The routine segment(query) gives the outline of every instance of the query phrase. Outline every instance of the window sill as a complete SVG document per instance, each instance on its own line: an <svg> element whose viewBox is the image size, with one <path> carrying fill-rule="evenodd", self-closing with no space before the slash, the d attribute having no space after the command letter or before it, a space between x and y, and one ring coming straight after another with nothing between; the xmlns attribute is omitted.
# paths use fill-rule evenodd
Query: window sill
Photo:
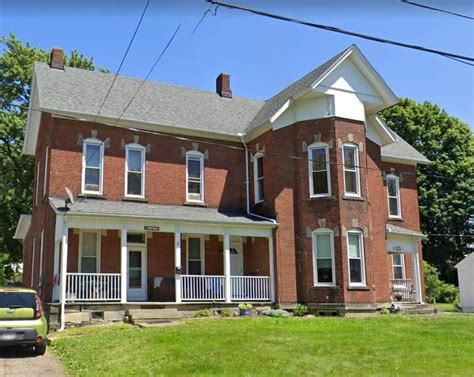
<svg viewBox="0 0 474 377"><path fill-rule="evenodd" d="M310 196L309 199L310 201L315 200L333 200L337 198L333 195L318 195L316 196Z"/></svg>
<svg viewBox="0 0 474 377"><path fill-rule="evenodd" d="M388 220L391 221L395 221L402 222L405 220L401 217L391 217L389 216Z"/></svg>
<svg viewBox="0 0 474 377"><path fill-rule="evenodd" d="M340 286L336 285L314 285L309 289L313 290L318 289L340 289Z"/></svg>
<svg viewBox="0 0 474 377"><path fill-rule="evenodd" d="M85 193L81 193L76 196L79 198L83 198L100 199L107 199L107 196L104 194L99 194Z"/></svg>
<svg viewBox="0 0 474 377"><path fill-rule="evenodd" d="M365 199L359 196L348 196L346 195L341 198L344 200L357 201L364 202L365 200Z"/></svg>
<svg viewBox="0 0 474 377"><path fill-rule="evenodd" d="M147 198L132 197L128 197L126 196L121 198L122 201L133 202L139 202L148 203L148 202Z"/></svg>
<svg viewBox="0 0 474 377"><path fill-rule="evenodd" d="M182 204L185 206L191 206L204 207L208 207L207 203L203 202L186 201Z"/></svg>
<svg viewBox="0 0 474 377"><path fill-rule="evenodd" d="M347 290L350 291L370 291L371 288L368 286L349 286L351 285L347 286Z"/></svg>

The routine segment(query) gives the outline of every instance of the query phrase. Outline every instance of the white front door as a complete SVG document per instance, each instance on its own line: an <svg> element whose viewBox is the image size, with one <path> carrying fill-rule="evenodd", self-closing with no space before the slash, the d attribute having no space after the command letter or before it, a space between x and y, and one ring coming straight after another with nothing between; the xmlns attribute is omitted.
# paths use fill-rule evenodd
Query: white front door
<svg viewBox="0 0 474 377"><path fill-rule="evenodd" d="M146 246L128 246L128 282L127 299L130 301L147 301L147 275L146 252Z"/></svg>
<svg viewBox="0 0 474 377"><path fill-rule="evenodd" d="M231 276L244 276L243 265L243 244L241 240L231 240L230 245L230 262Z"/></svg>

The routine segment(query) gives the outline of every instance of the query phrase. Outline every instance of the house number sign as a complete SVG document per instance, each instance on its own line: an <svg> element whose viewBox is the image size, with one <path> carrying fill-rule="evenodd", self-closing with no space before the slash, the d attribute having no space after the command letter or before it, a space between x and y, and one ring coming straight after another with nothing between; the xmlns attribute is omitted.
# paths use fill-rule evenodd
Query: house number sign
<svg viewBox="0 0 474 377"><path fill-rule="evenodd" d="M402 247L398 245L394 246L392 248L393 251L397 251L398 252L402 251Z"/></svg>
<svg viewBox="0 0 474 377"><path fill-rule="evenodd" d="M144 226L144 230L147 231L160 231L160 227L158 226Z"/></svg>

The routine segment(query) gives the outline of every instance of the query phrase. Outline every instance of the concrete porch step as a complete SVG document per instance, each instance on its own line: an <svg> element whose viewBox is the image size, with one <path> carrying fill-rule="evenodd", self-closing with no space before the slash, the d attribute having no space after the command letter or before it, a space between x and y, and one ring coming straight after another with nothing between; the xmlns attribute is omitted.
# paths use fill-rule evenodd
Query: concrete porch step
<svg viewBox="0 0 474 377"><path fill-rule="evenodd" d="M126 316L129 322L134 324L137 323L145 323L143 322L151 323L155 321L173 320L177 320L181 318L181 315L176 308L172 308L168 309L130 309L126 311Z"/></svg>
<svg viewBox="0 0 474 377"><path fill-rule="evenodd" d="M415 303L403 304L403 303L399 305L402 313L407 314L434 314L434 308L427 304L419 304Z"/></svg>

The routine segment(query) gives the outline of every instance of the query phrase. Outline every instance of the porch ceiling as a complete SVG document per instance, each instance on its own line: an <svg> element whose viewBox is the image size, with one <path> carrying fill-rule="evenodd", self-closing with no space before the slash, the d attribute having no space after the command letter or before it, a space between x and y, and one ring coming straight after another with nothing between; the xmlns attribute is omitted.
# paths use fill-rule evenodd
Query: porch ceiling
<svg viewBox="0 0 474 377"><path fill-rule="evenodd" d="M54 210L59 214L66 214L70 216L116 217L117 218L131 218L175 222L210 223L230 225L251 226L259 226L268 228L272 228L278 225L269 221L241 213L225 212L215 208L208 208L177 206L151 204L132 202L89 199L79 199L75 201L73 205L68 205L69 209L66 212L64 199L60 198L50 198L50 203Z"/></svg>

